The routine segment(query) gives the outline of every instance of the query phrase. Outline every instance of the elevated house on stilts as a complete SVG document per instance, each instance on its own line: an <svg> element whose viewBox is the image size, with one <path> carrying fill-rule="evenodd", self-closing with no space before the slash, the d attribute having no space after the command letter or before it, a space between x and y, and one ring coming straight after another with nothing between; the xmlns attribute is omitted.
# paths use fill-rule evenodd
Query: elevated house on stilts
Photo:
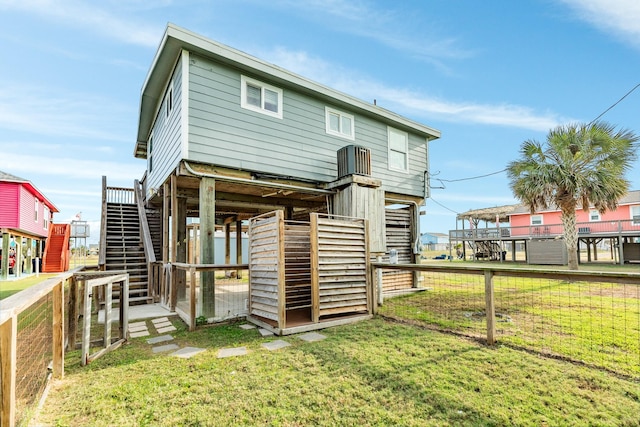
<svg viewBox="0 0 640 427"><path fill-rule="evenodd" d="M239 314L280 334L320 328L369 316L376 301L368 266L369 260L396 254L400 263L415 263L419 256L418 210L427 195L428 143L439 137L441 132L327 87L169 23L142 89L135 157L147 160L147 171L137 185L142 247L150 247L146 261L150 265L147 296L177 310L193 328L197 319L218 319ZM247 286L241 307L221 313L217 308L228 279L219 279L223 269ZM383 291L415 287L417 283L412 273L385 274ZM224 263L216 262L216 236L224 237Z"/></svg>

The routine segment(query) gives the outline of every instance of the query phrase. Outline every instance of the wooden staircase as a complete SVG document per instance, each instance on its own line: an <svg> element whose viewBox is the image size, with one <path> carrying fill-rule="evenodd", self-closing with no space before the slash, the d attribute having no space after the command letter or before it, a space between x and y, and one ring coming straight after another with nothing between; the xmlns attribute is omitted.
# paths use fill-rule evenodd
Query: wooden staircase
<svg viewBox="0 0 640 427"><path fill-rule="evenodd" d="M153 298L149 295L148 276L148 270L142 241L140 233L140 224L137 205L126 203L106 203L106 239L105 270L125 271L129 273L129 303L146 303L151 302ZM119 298L119 291L114 291L113 298Z"/></svg>
<svg viewBox="0 0 640 427"><path fill-rule="evenodd" d="M58 272L63 272L69 270L69 248L70 224L50 224L49 234L46 242L45 253L44 251L42 273Z"/></svg>

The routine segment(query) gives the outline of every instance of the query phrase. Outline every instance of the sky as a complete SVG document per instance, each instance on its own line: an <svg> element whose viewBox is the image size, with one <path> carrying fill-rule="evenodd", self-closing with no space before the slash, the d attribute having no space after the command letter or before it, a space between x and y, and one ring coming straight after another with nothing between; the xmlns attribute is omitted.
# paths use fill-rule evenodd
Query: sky
<svg viewBox="0 0 640 427"><path fill-rule="evenodd" d="M640 134L640 84L640 3L636 0L459 0L386 0L182 0L104 0L99 2L76 0L0 0L0 170L31 180L58 208L53 222L70 222L78 214L91 225L90 243L98 243L102 176L107 175L108 185L131 187L142 175L147 163L133 157L141 88L168 21L353 96L378 105L442 132L442 137L430 143L431 195L421 217L421 232L446 232L457 227L456 213L519 202L512 195L504 168L519 157L519 149L524 140L544 141L549 130L560 125L589 122L598 117L617 127ZM640 190L640 159L630 174L631 189Z"/></svg>

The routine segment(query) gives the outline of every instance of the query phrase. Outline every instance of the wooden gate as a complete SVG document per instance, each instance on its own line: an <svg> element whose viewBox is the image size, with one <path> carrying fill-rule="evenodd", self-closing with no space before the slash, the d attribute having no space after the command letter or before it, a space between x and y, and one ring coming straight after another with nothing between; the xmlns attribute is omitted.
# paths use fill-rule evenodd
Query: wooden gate
<svg viewBox="0 0 640 427"><path fill-rule="evenodd" d="M279 333L284 333L285 329L318 323L350 314L370 314L371 306L367 269L369 256L367 244L367 220L311 213L310 222L285 221L282 210L251 218L249 232L249 278L250 282L249 301L250 317L270 327Z"/></svg>

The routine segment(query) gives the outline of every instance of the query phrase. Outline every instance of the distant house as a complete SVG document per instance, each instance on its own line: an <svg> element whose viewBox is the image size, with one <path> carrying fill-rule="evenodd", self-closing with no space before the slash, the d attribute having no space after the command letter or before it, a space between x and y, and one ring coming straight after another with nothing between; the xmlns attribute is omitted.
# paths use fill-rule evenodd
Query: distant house
<svg viewBox="0 0 640 427"><path fill-rule="evenodd" d="M564 234L560 209L553 207L543 211L531 212L525 205L518 204L471 210L457 215L457 222L463 226L449 232L451 241L469 242L477 257L498 257L504 250L504 244L508 242L517 242L527 248L527 262L545 264L566 263L566 248L557 242ZM596 257L597 245L606 243L607 247L618 248L616 255L621 263L640 261L640 190L634 190L629 192L619 200L617 209L608 211L602 214L592 207L586 209L576 208L576 224L579 242L586 247L590 260L592 248ZM510 247L514 251L512 259L515 259L515 244ZM552 246L557 252L553 253Z"/></svg>
<svg viewBox="0 0 640 427"><path fill-rule="evenodd" d="M427 232L421 235L421 242L424 249L429 250L449 250L449 236L443 233Z"/></svg>
<svg viewBox="0 0 640 427"><path fill-rule="evenodd" d="M0 171L0 223L0 235L2 239L0 278L6 279L9 274L19 276L23 273L30 273L33 267L31 258L42 257L43 244L48 235L54 213L59 211L54 204L28 180L5 172Z"/></svg>

